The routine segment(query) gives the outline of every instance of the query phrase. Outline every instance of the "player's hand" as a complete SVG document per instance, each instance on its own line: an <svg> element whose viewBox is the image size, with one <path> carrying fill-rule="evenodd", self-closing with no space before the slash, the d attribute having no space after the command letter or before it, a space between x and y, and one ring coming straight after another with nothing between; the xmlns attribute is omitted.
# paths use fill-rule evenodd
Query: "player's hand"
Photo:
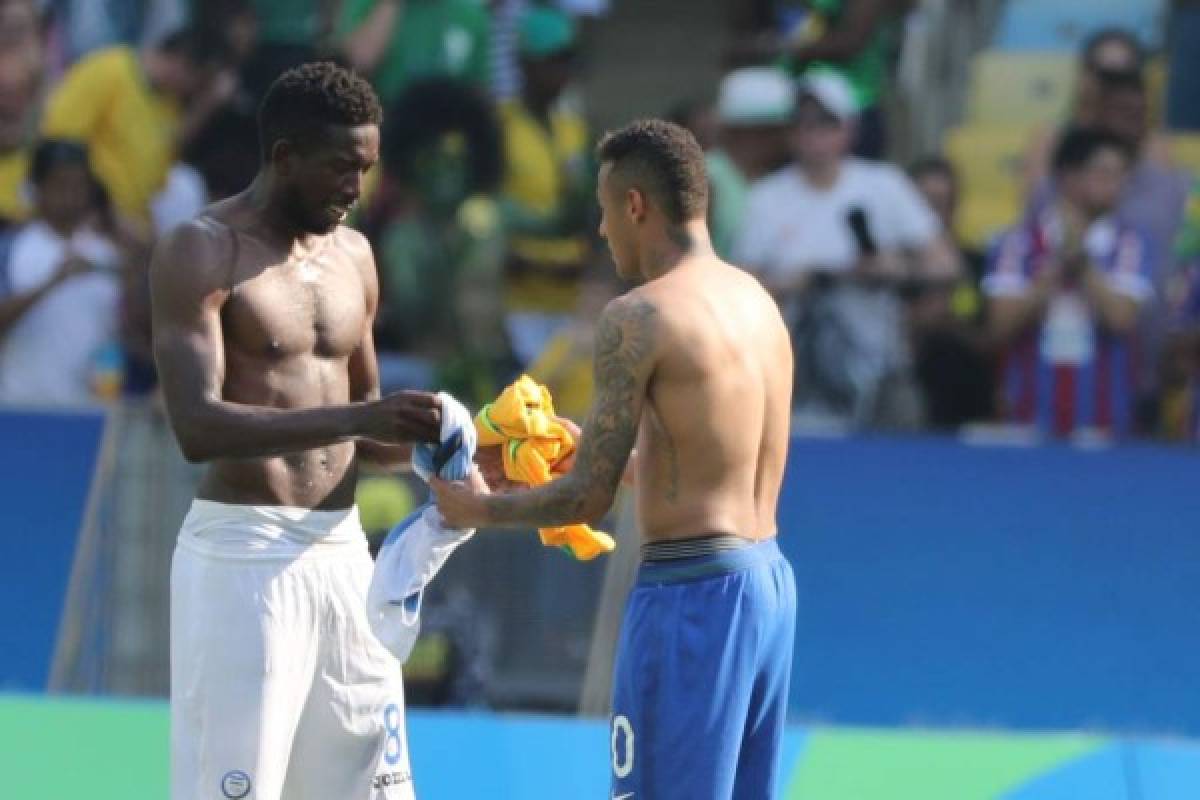
<svg viewBox="0 0 1200 800"><path fill-rule="evenodd" d="M553 466L553 473L558 474L565 474L570 472L574 466L582 444L583 430L573 421L564 417L556 417L557 421L570 433L575 443L575 449L565 458ZM621 479L622 486L633 486L636 478L636 467L638 456L636 449L631 452Z"/></svg>
<svg viewBox="0 0 1200 800"><path fill-rule="evenodd" d="M361 432L363 436L383 442L438 442L440 438L441 414L440 401L434 393L405 390L365 404Z"/></svg>
<svg viewBox="0 0 1200 800"><path fill-rule="evenodd" d="M564 417L556 416L555 418L558 423L564 427L571 436L574 442L574 446L570 454L555 464L552 471L556 474L565 474L570 472L575 463L582 437L582 429L573 421Z"/></svg>
<svg viewBox="0 0 1200 800"><path fill-rule="evenodd" d="M500 445L478 446L475 455L475 463L482 478L493 491L502 491L521 488L522 484L508 479L505 473L503 451Z"/></svg>
<svg viewBox="0 0 1200 800"><path fill-rule="evenodd" d="M473 469L467 481L453 482L443 480L435 477L430 480L430 486L435 496L435 501L444 523L449 527L463 529L480 527L486 525L488 518L485 499L490 492L479 470Z"/></svg>

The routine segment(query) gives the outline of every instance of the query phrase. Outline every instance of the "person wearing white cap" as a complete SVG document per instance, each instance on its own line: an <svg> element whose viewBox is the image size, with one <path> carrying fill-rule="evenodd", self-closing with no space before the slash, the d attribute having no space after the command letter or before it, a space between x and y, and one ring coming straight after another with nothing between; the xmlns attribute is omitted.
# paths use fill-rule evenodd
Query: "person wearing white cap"
<svg viewBox="0 0 1200 800"><path fill-rule="evenodd" d="M903 19L915 4L914 0L804 0L805 13L793 16L797 21L785 35L783 66L792 76L807 77L818 71L833 71L843 77L850 86L860 117L853 146L855 154L869 158L882 158L886 150L887 136L882 104L890 78L890 65L902 38Z"/></svg>
<svg viewBox="0 0 1200 800"><path fill-rule="evenodd" d="M786 163L788 156L787 132L794 112L795 92L792 82L782 71L771 67L747 67L732 71L721 81L716 110L720 126L719 146L708 153L706 159L711 184L710 225L714 247L723 258L730 258L734 239L741 225L750 184Z"/></svg>
<svg viewBox="0 0 1200 800"><path fill-rule="evenodd" d="M909 360L896 286L928 265L949 258L940 242L940 223L906 175L894 166L849 156L858 111L853 91L841 75L820 72L811 75L799 84L791 142L795 162L756 183L750 190L743 227L734 249L734 261L757 275L780 301L794 330L804 324L803 335L797 335L798 367L797 404L851 423L911 427L919 422L919 405L913 401L907 378ZM897 394L890 387L906 387Z"/></svg>

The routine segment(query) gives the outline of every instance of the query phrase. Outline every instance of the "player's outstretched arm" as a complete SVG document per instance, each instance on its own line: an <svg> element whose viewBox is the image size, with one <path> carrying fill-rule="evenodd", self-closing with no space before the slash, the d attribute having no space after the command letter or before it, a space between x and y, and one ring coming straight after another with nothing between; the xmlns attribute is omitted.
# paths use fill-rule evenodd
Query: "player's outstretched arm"
<svg viewBox="0 0 1200 800"><path fill-rule="evenodd" d="M635 292L612 301L598 320L594 371L597 397L586 422L574 468L560 479L535 489L483 496L462 485L439 481L432 482L440 511L450 525L457 527L544 527L599 520L611 506L635 442L647 387L658 356L659 320L655 306Z"/></svg>
<svg viewBox="0 0 1200 800"><path fill-rule="evenodd" d="M179 227L156 247L151 266L151 288L155 357L169 417L186 459L195 462L224 458L262 457L317 447L365 436L391 441L436 438L438 413L436 397L422 393L395 395L370 403L356 403L309 409L287 410L227 402L222 396L225 377L224 345L220 313L228 297L234 254L229 232L216 223L202 218Z"/></svg>

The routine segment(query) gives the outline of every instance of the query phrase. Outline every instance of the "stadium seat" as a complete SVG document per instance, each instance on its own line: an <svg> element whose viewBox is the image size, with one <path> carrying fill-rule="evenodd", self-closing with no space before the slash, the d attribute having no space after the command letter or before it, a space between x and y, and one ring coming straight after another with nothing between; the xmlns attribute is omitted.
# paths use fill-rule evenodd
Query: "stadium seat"
<svg viewBox="0 0 1200 800"><path fill-rule="evenodd" d="M976 246L984 246L997 232L1017 221L1024 204L1021 183L1021 159L1034 131L1027 126L966 125L951 130L946 137L945 152L958 171L962 187L957 233L962 240Z"/></svg>
<svg viewBox="0 0 1200 800"><path fill-rule="evenodd" d="M977 56L972 64L967 119L970 123L1000 125L1033 125L1057 121L1065 116L1069 107L1074 85L1075 61L1073 54L1042 53L1038 54L1015 54L989 50Z"/></svg>
<svg viewBox="0 0 1200 800"><path fill-rule="evenodd" d="M1162 47L1165 17L1168 12L1166 0L1013 0L1009 0L998 25L993 45L997 49L1014 52L1045 51L1076 52L1086 37L1100 28L1120 27L1132 30L1149 49L1156 50Z"/></svg>
<svg viewBox="0 0 1200 800"><path fill-rule="evenodd" d="M1200 176L1200 133L1170 133L1171 154L1175 163L1182 168L1190 172L1195 176Z"/></svg>
<svg viewBox="0 0 1200 800"><path fill-rule="evenodd" d="M1166 59L1160 55L1147 61L1145 72L1145 81L1151 109L1151 118L1158 124L1162 124L1166 117L1167 89L1169 77L1169 66Z"/></svg>

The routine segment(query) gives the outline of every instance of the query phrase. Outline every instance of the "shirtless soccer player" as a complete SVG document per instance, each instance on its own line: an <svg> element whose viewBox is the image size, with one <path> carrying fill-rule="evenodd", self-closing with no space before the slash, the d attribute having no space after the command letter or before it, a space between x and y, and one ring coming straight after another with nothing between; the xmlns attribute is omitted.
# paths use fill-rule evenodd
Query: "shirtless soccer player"
<svg viewBox="0 0 1200 800"><path fill-rule="evenodd" d="M643 121L609 135L599 144L601 227L621 276L641 285L610 303L599 319L595 347L595 398L571 473L537 490L487 495L460 484L435 482L440 509L451 525L546 526L597 519L608 511L636 439L639 524L644 538L642 566L626 608L615 667L612 728L612 797L630 800L764 800L774 795L793 647L796 594L791 569L776 546L776 507L787 451L793 362L788 334L772 299L753 278L715 257L706 228L707 184L702 150L686 130L662 121Z"/></svg>
<svg viewBox="0 0 1200 800"><path fill-rule="evenodd" d="M260 109L261 171L247 191L211 207L160 244L152 266L155 353L171 422L188 460L211 462L177 540L171 578L172 797L176 800L344 800L404 800L413 797L404 732L400 666L369 632L364 604L372 566L354 503L357 460L398 461L413 439L436 440L440 413L433 395L406 392L381 399L371 332L378 292L374 263L366 240L340 224L358 197L363 174L378 160L380 106L366 82L330 64L308 64L283 74L270 88Z"/></svg>

